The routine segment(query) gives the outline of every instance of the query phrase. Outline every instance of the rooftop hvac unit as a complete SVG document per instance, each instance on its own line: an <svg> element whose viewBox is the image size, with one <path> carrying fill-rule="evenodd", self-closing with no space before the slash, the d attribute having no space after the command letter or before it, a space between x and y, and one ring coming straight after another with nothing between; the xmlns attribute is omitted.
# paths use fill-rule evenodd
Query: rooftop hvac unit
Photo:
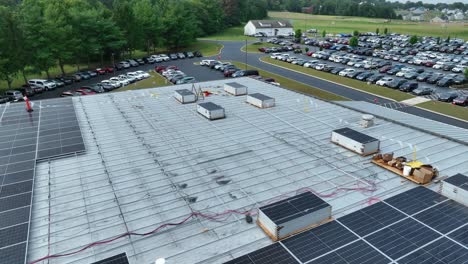
<svg viewBox="0 0 468 264"><path fill-rule="evenodd" d="M218 105L211 102L204 102L206 103L201 103L197 105L197 112L210 120L212 120L221 119L225 117L225 112L224 108Z"/></svg>
<svg viewBox="0 0 468 264"><path fill-rule="evenodd" d="M180 89L175 91L174 96L180 103L184 104L188 103L192 103L196 101L196 96L194 93L187 89Z"/></svg>
<svg viewBox="0 0 468 264"><path fill-rule="evenodd" d="M465 205L466 206L468 206L468 176L466 176L462 174L457 174L455 175L444 180L443 179L442 186L442 195L443 195L455 201Z"/></svg>
<svg viewBox="0 0 468 264"><path fill-rule="evenodd" d="M331 140L332 142L337 144L347 149L364 156L372 154L378 152L380 143L378 139L369 136L349 128L343 128L332 131Z"/></svg>
<svg viewBox="0 0 468 264"><path fill-rule="evenodd" d="M246 95L247 93L247 87L238 83L234 82L229 82L231 83L225 83L224 86L224 91L225 91L230 94L237 96L242 95Z"/></svg>
<svg viewBox="0 0 468 264"><path fill-rule="evenodd" d="M366 128L370 127L374 125L374 116L372 115L364 114L366 115L362 115L362 120L360 121L360 125L365 128Z"/></svg>
<svg viewBox="0 0 468 264"><path fill-rule="evenodd" d="M266 206L260 207L257 222L258 224L271 239L275 241L283 239L287 237L325 222L331 218L331 206L311 192L306 192Z"/></svg>
<svg viewBox="0 0 468 264"><path fill-rule="evenodd" d="M256 106L260 108L269 108L274 106L275 104L275 99L267 96L260 93L256 93L252 94L249 94L247 97L247 103Z"/></svg>

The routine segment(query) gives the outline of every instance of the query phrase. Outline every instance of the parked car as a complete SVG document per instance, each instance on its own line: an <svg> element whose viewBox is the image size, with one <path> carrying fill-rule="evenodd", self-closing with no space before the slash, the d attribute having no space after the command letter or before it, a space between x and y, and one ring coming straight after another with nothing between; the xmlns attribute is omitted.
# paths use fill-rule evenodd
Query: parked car
<svg viewBox="0 0 468 264"><path fill-rule="evenodd" d="M186 57L189 58L194 58L194 54L193 53L189 51L190 52L186 52Z"/></svg>
<svg viewBox="0 0 468 264"><path fill-rule="evenodd" d="M448 77L445 77L439 80L436 85L442 87L447 87L453 84L454 83L454 79L452 77L446 76Z"/></svg>
<svg viewBox="0 0 468 264"><path fill-rule="evenodd" d="M6 96L0 96L0 104L2 104L6 103L10 101L10 98Z"/></svg>
<svg viewBox="0 0 468 264"><path fill-rule="evenodd" d="M32 80L28 80L28 84L31 85L37 86L45 90L52 90L56 88L58 86L53 82L52 82L42 79L30 79Z"/></svg>
<svg viewBox="0 0 468 264"><path fill-rule="evenodd" d="M51 82L52 82L56 84L56 87L64 87L66 85L65 82L62 81L57 79L49 79L46 81Z"/></svg>
<svg viewBox="0 0 468 264"><path fill-rule="evenodd" d="M87 88L80 88L78 89L74 92L79 93L82 95L93 95L97 93L91 89Z"/></svg>
<svg viewBox="0 0 468 264"><path fill-rule="evenodd" d="M376 82L386 76L381 74L376 74L374 75L373 75L367 78L366 81L372 83L376 83Z"/></svg>
<svg viewBox="0 0 468 264"><path fill-rule="evenodd" d="M96 93L103 93L107 91L100 85L96 84L94 85L81 87L80 89L88 89L94 91Z"/></svg>
<svg viewBox="0 0 468 264"><path fill-rule="evenodd" d="M416 82L406 82L402 84L399 88L400 91L407 92L411 92L416 89L418 88L418 83Z"/></svg>
<svg viewBox="0 0 468 264"><path fill-rule="evenodd" d="M126 69L131 67L130 63L127 61L122 61L118 63L118 67L119 66L123 68Z"/></svg>
<svg viewBox="0 0 468 264"><path fill-rule="evenodd" d="M140 65L143 65L147 63L141 58L139 59L134 60Z"/></svg>
<svg viewBox="0 0 468 264"><path fill-rule="evenodd" d="M232 74L231 77L239 77L246 76L259 75L258 71L256 70L241 70L239 71L238 71Z"/></svg>
<svg viewBox="0 0 468 264"><path fill-rule="evenodd" d="M178 58L177 54L169 54L169 58L172 60L177 60Z"/></svg>
<svg viewBox="0 0 468 264"><path fill-rule="evenodd" d="M458 98L453 99L453 102L451 102L455 105L467 106L468 104L468 96L466 95L462 95L460 96L456 97Z"/></svg>
<svg viewBox="0 0 468 264"><path fill-rule="evenodd" d="M91 76L86 72L78 72L74 74L77 75L81 77L81 80L87 80L91 78Z"/></svg>
<svg viewBox="0 0 468 264"><path fill-rule="evenodd" d="M224 77L231 77L232 74L238 71L239 71L241 70L235 67L233 68L229 68L225 70L224 71L223 73Z"/></svg>
<svg viewBox="0 0 468 264"><path fill-rule="evenodd" d="M96 77L98 75L97 72L88 70L89 71L85 71L85 73L89 74L91 78Z"/></svg>
<svg viewBox="0 0 468 264"><path fill-rule="evenodd" d="M23 94L19 91L15 90L9 90L5 92L5 96L9 97L11 101L19 101L24 100Z"/></svg>
<svg viewBox="0 0 468 264"><path fill-rule="evenodd" d="M347 68L339 72L339 76L341 76L345 77L349 74L351 74L357 71L355 70L357 69L351 68Z"/></svg>
<svg viewBox="0 0 468 264"><path fill-rule="evenodd" d="M181 84L192 83L196 82L195 78L194 77L186 76L187 77L183 77L182 79L177 80L176 84Z"/></svg>
<svg viewBox="0 0 468 264"><path fill-rule="evenodd" d="M106 68L96 68L96 70L95 70L97 74L102 75L106 74L108 72L104 69Z"/></svg>
<svg viewBox="0 0 468 264"><path fill-rule="evenodd" d="M176 54L179 59L185 59L186 58L185 54L184 54L181 52Z"/></svg>
<svg viewBox="0 0 468 264"><path fill-rule="evenodd" d="M390 77L383 77L383 78L377 81L376 84L380 86L388 86L386 85L394 80L394 78Z"/></svg>
<svg viewBox="0 0 468 264"><path fill-rule="evenodd" d="M421 87L416 89L411 92L415 95L420 96L425 95L429 95L433 93L433 89L429 87Z"/></svg>
<svg viewBox="0 0 468 264"><path fill-rule="evenodd" d="M131 67L136 67L140 65L136 60L130 59L129 58L128 63L129 63Z"/></svg>
<svg viewBox="0 0 468 264"><path fill-rule="evenodd" d="M451 102L456 98L458 97L458 94L454 92L444 92L446 93L439 94L438 99L439 101L446 102Z"/></svg>
<svg viewBox="0 0 468 264"><path fill-rule="evenodd" d="M28 97L33 97L36 93L33 88L29 85L23 85L22 87L17 90L20 91L23 95L24 97L24 95Z"/></svg>
<svg viewBox="0 0 468 264"><path fill-rule="evenodd" d="M194 51L193 53L195 57L202 57L203 56L201 52L199 51Z"/></svg>
<svg viewBox="0 0 468 264"><path fill-rule="evenodd" d="M200 63L201 66L206 66L210 65L211 62L215 62L217 60L202 60Z"/></svg>
<svg viewBox="0 0 468 264"><path fill-rule="evenodd" d="M114 87L114 89L122 87L123 85L120 81L108 80L104 80L100 82L104 85L104 86L109 85L113 87Z"/></svg>
<svg viewBox="0 0 468 264"><path fill-rule="evenodd" d="M386 86L390 88L397 89L399 89L400 86L409 81L405 80L406 79L395 79L392 81L387 83Z"/></svg>
<svg viewBox="0 0 468 264"><path fill-rule="evenodd" d="M363 72L357 76L356 77L357 80L363 81L367 79L369 77L373 75L373 73L371 72Z"/></svg>

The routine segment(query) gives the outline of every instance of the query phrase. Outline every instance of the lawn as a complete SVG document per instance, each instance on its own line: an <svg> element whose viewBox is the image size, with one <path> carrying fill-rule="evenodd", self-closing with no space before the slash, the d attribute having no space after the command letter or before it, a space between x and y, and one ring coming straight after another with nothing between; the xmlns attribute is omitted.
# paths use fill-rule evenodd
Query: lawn
<svg viewBox="0 0 468 264"><path fill-rule="evenodd" d="M244 35L244 26L237 26L239 27L234 27L228 28L219 33L205 37L199 38L201 40L205 39L210 40L231 41L238 41L247 39L248 40L253 40L256 38L245 36Z"/></svg>
<svg viewBox="0 0 468 264"><path fill-rule="evenodd" d="M257 50L260 48L263 47L279 47L280 45L270 43L266 42L257 42L255 43L249 44L245 46L245 44L241 49L241 51L246 51L249 53L263 53Z"/></svg>
<svg viewBox="0 0 468 264"><path fill-rule="evenodd" d="M466 108L446 103L435 101L429 101L431 102L427 102L419 104L416 106L425 109L455 117L463 120L468 121L468 108Z"/></svg>
<svg viewBox="0 0 468 264"><path fill-rule="evenodd" d="M280 82L281 86L289 89L295 91L306 94L326 100L335 101L339 101L348 100L350 99L328 92L303 83L295 81L291 79L266 71L247 65L247 69L251 69L258 70L261 76L274 78L276 82ZM246 69L246 65L244 63L236 62L231 62L236 66L241 69Z"/></svg>
<svg viewBox="0 0 468 264"><path fill-rule="evenodd" d="M453 38L459 38L468 39L468 31L466 27L466 23L459 23L437 24L426 22L412 22L400 20L390 20L374 18L352 17L313 15L300 13L282 12L268 12L270 19L285 19L291 21L295 29L299 29L303 30L313 28L317 29L321 32L325 30L329 33L351 33L355 30L362 32L375 32L376 28L379 28L381 33L385 27L392 33L409 34L446 37L449 35Z"/></svg>
<svg viewBox="0 0 468 264"><path fill-rule="evenodd" d="M136 90L140 89L153 88L157 87L174 85L162 76L152 71L147 72L150 73L151 77L143 80L141 81L136 82L125 87L114 90L116 92L131 90Z"/></svg>
<svg viewBox="0 0 468 264"><path fill-rule="evenodd" d="M269 57L264 57L260 59L265 62L297 71L306 74L328 80L337 83L351 87L358 90L385 97L398 101L414 98L415 97L406 93L379 86L372 84L368 84L364 82L352 79L347 78L325 72L319 71L313 69L291 64L286 62L276 60Z"/></svg>

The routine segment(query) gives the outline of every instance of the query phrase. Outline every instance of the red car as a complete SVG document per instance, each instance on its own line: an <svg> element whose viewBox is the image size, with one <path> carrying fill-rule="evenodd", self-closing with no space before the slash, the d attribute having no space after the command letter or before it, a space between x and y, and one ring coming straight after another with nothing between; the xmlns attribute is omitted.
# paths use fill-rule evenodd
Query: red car
<svg viewBox="0 0 468 264"><path fill-rule="evenodd" d="M380 74L381 73L385 73L391 69L393 67L390 65L386 65L388 66L384 66L379 69Z"/></svg>
<svg viewBox="0 0 468 264"><path fill-rule="evenodd" d="M266 47L262 47L257 49L259 50L257 51L264 52L265 52L267 48Z"/></svg>
<svg viewBox="0 0 468 264"><path fill-rule="evenodd" d="M94 71L99 75L103 75L107 73L105 69L103 68L98 68Z"/></svg>
<svg viewBox="0 0 468 264"><path fill-rule="evenodd" d="M308 56L311 56L315 53L313 51L309 51L305 54Z"/></svg>
<svg viewBox="0 0 468 264"><path fill-rule="evenodd" d="M231 77L231 75L237 71L239 71L239 69L235 68L230 68L224 71L224 77Z"/></svg>
<svg viewBox="0 0 468 264"><path fill-rule="evenodd" d="M458 98L453 99L452 104L454 105L467 106L468 104L468 96L463 95L461 96L456 97Z"/></svg>
<svg viewBox="0 0 468 264"><path fill-rule="evenodd" d="M79 93L71 91L65 91L59 96L64 97L75 96L79 96L82 94L80 93Z"/></svg>
<svg viewBox="0 0 468 264"><path fill-rule="evenodd" d="M97 93L92 90L88 88L80 88L78 89L74 92L79 93L82 95L93 95Z"/></svg>
<svg viewBox="0 0 468 264"><path fill-rule="evenodd" d="M427 67L433 67L435 64L436 63L432 61L428 61L423 64Z"/></svg>
<svg viewBox="0 0 468 264"><path fill-rule="evenodd" d="M166 69L167 67L168 66L161 65L160 66L156 66L155 69L156 72L160 73Z"/></svg>

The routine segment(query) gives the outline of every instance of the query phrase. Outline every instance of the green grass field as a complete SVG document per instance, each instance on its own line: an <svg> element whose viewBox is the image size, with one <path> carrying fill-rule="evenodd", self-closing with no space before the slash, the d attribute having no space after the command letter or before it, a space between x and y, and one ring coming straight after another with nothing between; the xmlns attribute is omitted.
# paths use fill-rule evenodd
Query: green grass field
<svg viewBox="0 0 468 264"><path fill-rule="evenodd" d="M349 86L355 89L381 96L393 99L393 100L400 101L412 98L415 96L406 93L375 85L366 83L361 81L343 77L325 72L319 71L313 69L291 64L286 62L280 61L267 57L262 57L261 60L272 64L290 69L313 76L314 76L341 84Z"/></svg>
<svg viewBox="0 0 468 264"><path fill-rule="evenodd" d="M236 66L241 69L249 69L258 70L261 76L274 78L276 82L279 82L282 86L287 88L291 90L306 94L326 100L334 101L338 101L349 100L349 99L329 92L322 90L306 84L298 82L288 78L265 71L249 65L246 66L244 63L236 62L231 62Z"/></svg>
<svg viewBox="0 0 468 264"><path fill-rule="evenodd" d="M257 42L255 43L246 45L241 48L241 51L246 51L249 53L263 53L257 50L260 48L263 47L278 47L279 45L274 44L266 42Z"/></svg>
<svg viewBox="0 0 468 264"><path fill-rule="evenodd" d="M449 34L453 38L459 38L468 39L468 24L464 22L443 24L435 24L427 22L412 22L400 20L390 20L374 18L352 17L328 16L286 12L269 12L268 14L271 19L283 19L291 21L295 29L299 29L304 30L313 28L318 29L320 33L324 30L328 33L351 33L355 30L362 32L375 32L376 28L379 28L381 33L387 27L390 33L412 34L421 36L425 35L430 36L438 36L446 38Z"/></svg>
<svg viewBox="0 0 468 264"><path fill-rule="evenodd" d="M463 120L468 121L468 108L464 107L457 106L447 103L440 102L436 101L429 101L431 102L427 102L419 104L416 106L418 107L440 113L458 118Z"/></svg>

